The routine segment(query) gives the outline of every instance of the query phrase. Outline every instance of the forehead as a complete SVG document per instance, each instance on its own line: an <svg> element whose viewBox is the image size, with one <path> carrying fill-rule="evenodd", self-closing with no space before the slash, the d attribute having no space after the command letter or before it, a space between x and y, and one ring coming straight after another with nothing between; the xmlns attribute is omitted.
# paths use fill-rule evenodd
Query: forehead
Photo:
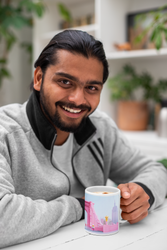
<svg viewBox="0 0 167 250"><path fill-rule="evenodd" d="M51 65L49 68L53 73L62 72L73 75L77 77L84 78L89 78L94 80L103 81L103 65L101 61L100 61L96 58L91 56L88 58L81 54L77 53L73 53L66 50L58 50L56 54L56 61L55 65Z"/></svg>

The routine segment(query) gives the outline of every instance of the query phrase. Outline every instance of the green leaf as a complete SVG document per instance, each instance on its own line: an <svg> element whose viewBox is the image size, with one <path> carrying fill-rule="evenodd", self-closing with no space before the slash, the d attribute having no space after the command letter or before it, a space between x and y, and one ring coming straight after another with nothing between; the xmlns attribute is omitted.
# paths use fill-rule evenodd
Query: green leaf
<svg viewBox="0 0 167 250"><path fill-rule="evenodd" d="M123 99L125 100L132 99L133 95L133 92L135 89L140 87L140 82L137 75L136 74L135 70L131 65L127 64L128 65L125 65L120 73L113 77L108 80L108 86L111 90L111 99L114 100L118 100Z"/></svg>
<svg viewBox="0 0 167 250"><path fill-rule="evenodd" d="M136 43L140 43L142 40L144 36L144 33L142 33L136 37L134 41Z"/></svg>
<svg viewBox="0 0 167 250"><path fill-rule="evenodd" d="M3 58L0 59L0 64L6 64L7 62L7 60Z"/></svg>
<svg viewBox="0 0 167 250"><path fill-rule="evenodd" d="M135 36L134 42L136 43L140 43L145 36L147 35L148 31L152 28L152 24L150 25L146 28L136 37Z"/></svg>
<svg viewBox="0 0 167 250"><path fill-rule="evenodd" d="M19 13L21 12L18 11L13 9L12 11L11 11L7 14L6 15L3 20L1 25L2 25L3 28L7 29L12 26L17 29L19 29L23 27L28 25L28 22L26 17Z"/></svg>
<svg viewBox="0 0 167 250"><path fill-rule="evenodd" d="M7 77L7 78L11 77L11 75L9 71L10 70L8 70L5 68L0 68L0 77L2 78L3 77Z"/></svg>
<svg viewBox="0 0 167 250"><path fill-rule="evenodd" d="M9 16L10 17L14 11L13 7L7 5L3 6L0 6L0 22L2 26L5 20L6 22L6 18L7 20Z"/></svg>
<svg viewBox="0 0 167 250"><path fill-rule="evenodd" d="M154 21L157 21L161 18L162 14L158 12L159 13L155 13L154 17Z"/></svg>
<svg viewBox="0 0 167 250"><path fill-rule="evenodd" d="M159 50L161 48L162 44L162 38L161 33L158 33L155 38L155 45L157 50Z"/></svg>
<svg viewBox="0 0 167 250"><path fill-rule="evenodd" d="M27 18L26 18L22 16L16 15L15 17L11 18L12 23L12 27L13 25L16 29L20 29L25 26L28 26L28 23Z"/></svg>
<svg viewBox="0 0 167 250"><path fill-rule="evenodd" d="M45 9L44 5L42 3L38 2L39 3L36 3L34 7L35 11L35 13L36 13L38 17L42 17L43 13L44 13Z"/></svg>
<svg viewBox="0 0 167 250"><path fill-rule="evenodd" d="M151 34L150 40L153 42L156 36L158 31L157 32L157 27L154 29L153 30Z"/></svg>
<svg viewBox="0 0 167 250"><path fill-rule="evenodd" d="M0 27L0 32L1 36L5 39L6 43L6 48L8 52L12 47L13 45L17 40L17 39L13 32L10 31L10 30L3 28L5 27Z"/></svg>
<svg viewBox="0 0 167 250"><path fill-rule="evenodd" d="M12 47L17 40L18 39L14 36L15 35L9 34L7 38L6 36L6 40L7 44L6 42L7 51L10 51Z"/></svg>
<svg viewBox="0 0 167 250"><path fill-rule="evenodd" d="M123 71L126 75L127 74L134 76L136 75L135 69L129 64L128 64L124 66L123 67Z"/></svg>
<svg viewBox="0 0 167 250"><path fill-rule="evenodd" d="M158 161L159 162L165 166L167 169L167 159L163 159Z"/></svg>
<svg viewBox="0 0 167 250"><path fill-rule="evenodd" d="M43 5L42 1L40 1L36 2L36 3L30 0L21 0L19 4L19 7L25 7L28 12L34 12L38 17L42 17L43 14L45 10L44 3Z"/></svg>
<svg viewBox="0 0 167 250"><path fill-rule="evenodd" d="M143 99L145 100L149 99L158 100L160 96L156 86L154 87L152 83L153 83L153 79L151 75L147 72L144 72L140 74L138 74L133 66L129 64L126 64L118 74L111 78L109 78L107 84L111 91L111 99L114 100L134 100L135 94L136 89L141 89L143 93ZM163 81L163 85L165 85L165 81ZM166 85L166 90L167 88L167 83Z"/></svg>
<svg viewBox="0 0 167 250"><path fill-rule="evenodd" d="M34 11L34 5L33 1L27 0L21 0L19 4L19 7L25 7L28 12L32 11L33 9Z"/></svg>
<svg viewBox="0 0 167 250"><path fill-rule="evenodd" d="M157 84L158 87L160 92L165 93L163 92L167 90L167 80L165 79L160 79Z"/></svg>
<svg viewBox="0 0 167 250"><path fill-rule="evenodd" d="M72 20L71 13L70 12L64 4L60 3L57 4L59 12L64 20L67 21L71 21Z"/></svg>

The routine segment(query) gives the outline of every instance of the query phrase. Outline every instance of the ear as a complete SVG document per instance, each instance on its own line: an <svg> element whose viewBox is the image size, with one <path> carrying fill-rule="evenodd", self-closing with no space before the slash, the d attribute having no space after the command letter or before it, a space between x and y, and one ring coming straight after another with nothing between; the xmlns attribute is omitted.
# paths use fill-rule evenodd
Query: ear
<svg viewBox="0 0 167 250"><path fill-rule="evenodd" d="M38 91L40 91L41 86L42 82L42 79L43 73L40 67L37 67L34 72L34 89Z"/></svg>

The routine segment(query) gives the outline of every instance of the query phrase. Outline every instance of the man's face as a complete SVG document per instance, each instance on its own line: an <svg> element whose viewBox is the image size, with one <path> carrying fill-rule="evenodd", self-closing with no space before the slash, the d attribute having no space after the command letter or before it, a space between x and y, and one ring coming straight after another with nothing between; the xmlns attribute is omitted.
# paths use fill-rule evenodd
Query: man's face
<svg viewBox="0 0 167 250"><path fill-rule="evenodd" d="M78 54L73 54L65 50L59 50L57 53L57 63L48 67L42 80L42 72L39 66L34 73L34 88L40 92L40 101L42 109L45 114L50 120L54 125L57 128L63 131L70 132L76 132L84 123L85 118L94 111L97 107L99 103L100 99L100 94L102 89L103 73L103 66L101 62L95 58L91 57L87 58L82 55Z"/></svg>

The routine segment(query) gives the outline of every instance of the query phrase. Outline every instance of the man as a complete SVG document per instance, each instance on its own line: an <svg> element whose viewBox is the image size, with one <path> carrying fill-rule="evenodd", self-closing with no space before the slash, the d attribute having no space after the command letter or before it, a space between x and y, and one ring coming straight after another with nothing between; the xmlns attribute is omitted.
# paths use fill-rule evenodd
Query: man
<svg viewBox="0 0 167 250"><path fill-rule="evenodd" d="M81 220L84 214L84 193L85 187L96 185L105 185L108 177L116 183L121 191L121 201L122 217L131 223L135 223L146 217L149 209L153 209L162 204L167 192L167 174L165 169L161 164L154 162L140 154L137 150L133 149L120 133L115 124L108 116L97 110L103 85L108 76L108 66L102 44L91 36L84 32L71 30L60 33L54 37L44 49L35 63L33 92L28 101L22 105L16 104L5 106L0 109L0 231L0 247L7 246L31 240L45 236L55 231L60 227Z"/></svg>

